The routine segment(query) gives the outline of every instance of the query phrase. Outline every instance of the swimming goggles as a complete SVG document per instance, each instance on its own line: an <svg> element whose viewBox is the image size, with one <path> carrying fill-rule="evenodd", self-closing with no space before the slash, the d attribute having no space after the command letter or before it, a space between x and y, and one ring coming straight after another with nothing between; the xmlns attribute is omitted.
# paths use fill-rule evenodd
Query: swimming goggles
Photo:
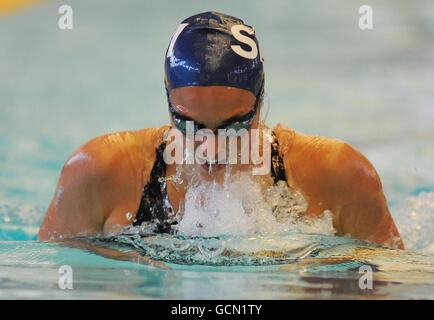
<svg viewBox="0 0 434 320"><path fill-rule="evenodd" d="M261 100L261 89L252 110L245 115L237 116L226 121L222 125L218 127L214 134L232 135L242 129L248 130L251 126L256 115ZM170 114L177 129L181 131L185 135L187 135L187 122L191 122L194 127L194 136L200 130L206 128L206 126L200 123L177 112L173 107L173 106L168 98L169 110Z"/></svg>

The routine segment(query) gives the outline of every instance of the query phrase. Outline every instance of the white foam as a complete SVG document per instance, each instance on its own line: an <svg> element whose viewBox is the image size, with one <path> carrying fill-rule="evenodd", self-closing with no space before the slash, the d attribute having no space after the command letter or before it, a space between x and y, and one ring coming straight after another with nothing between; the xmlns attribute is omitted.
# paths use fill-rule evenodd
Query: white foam
<svg viewBox="0 0 434 320"><path fill-rule="evenodd" d="M334 235L335 231L332 224L332 213L328 210L318 217L312 218L303 214L307 207L307 203L300 193L288 187L286 183L282 181L275 185L271 186L264 191L259 182L255 180L250 173L239 173L229 178L222 184L204 181L191 185L188 189L183 207L182 218L178 224L174 226L178 233L194 236L240 235L261 233L280 232L291 230L302 232Z"/></svg>

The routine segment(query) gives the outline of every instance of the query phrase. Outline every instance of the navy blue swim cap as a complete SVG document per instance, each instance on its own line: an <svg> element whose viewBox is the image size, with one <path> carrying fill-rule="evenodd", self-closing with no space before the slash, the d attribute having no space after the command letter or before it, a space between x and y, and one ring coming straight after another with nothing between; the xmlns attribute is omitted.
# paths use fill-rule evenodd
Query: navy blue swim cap
<svg viewBox="0 0 434 320"><path fill-rule="evenodd" d="M254 28L245 24L241 19L217 12L212 11L198 14L185 19L178 27L172 37L166 53L165 64L165 84L168 95L172 89L185 86L225 86L241 88L250 91L257 97L261 95L263 91L264 74L263 69L263 60L260 53L258 42L254 33Z"/></svg>

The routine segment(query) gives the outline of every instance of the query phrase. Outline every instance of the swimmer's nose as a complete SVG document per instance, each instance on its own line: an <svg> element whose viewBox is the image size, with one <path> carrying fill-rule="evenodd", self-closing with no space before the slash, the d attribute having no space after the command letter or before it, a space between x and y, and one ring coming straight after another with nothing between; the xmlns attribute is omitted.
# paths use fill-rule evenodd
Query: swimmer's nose
<svg viewBox="0 0 434 320"><path fill-rule="evenodd" d="M214 159L217 163L218 159L218 154L221 153L223 154L225 152L226 148L225 144L219 144L218 141L218 135L214 134L210 135L205 135L206 139L206 141L200 143L205 149L206 147L206 152L205 152L208 159ZM216 132L216 130L212 132Z"/></svg>

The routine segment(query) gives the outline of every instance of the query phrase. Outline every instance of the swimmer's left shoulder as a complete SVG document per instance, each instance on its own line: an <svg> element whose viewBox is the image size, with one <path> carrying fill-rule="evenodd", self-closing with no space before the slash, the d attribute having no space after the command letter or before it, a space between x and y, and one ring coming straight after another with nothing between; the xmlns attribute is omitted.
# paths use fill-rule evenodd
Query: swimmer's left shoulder
<svg viewBox="0 0 434 320"><path fill-rule="evenodd" d="M279 148L281 153L284 158L291 158L292 160L303 159L303 163L307 160L320 157L322 163L326 162L331 162L342 150L349 150L352 148L346 143L337 139L319 136L297 132L291 128L280 123L273 129L279 144Z"/></svg>
<svg viewBox="0 0 434 320"><path fill-rule="evenodd" d="M162 140L164 134L169 127L164 125L163 127L159 127L142 129L138 130L117 132L101 136L101 140L102 145L105 145L112 149L114 148L121 149L127 149L133 147L137 147L143 151L147 151L157 149Z"/></svg>
<svg viewBox="0 0 434 320"><path fill-rule="evenodd" d="M381 184L376 171L371 163L363 154L347 143L338 139L299 133L288 127L279 123L274 129L285 164L286 169L292 174L288 179L307 180L318 185L322 180L329 189L334 181L342 187L353 183L357 180L376 190L381 189Z"/></svg>

